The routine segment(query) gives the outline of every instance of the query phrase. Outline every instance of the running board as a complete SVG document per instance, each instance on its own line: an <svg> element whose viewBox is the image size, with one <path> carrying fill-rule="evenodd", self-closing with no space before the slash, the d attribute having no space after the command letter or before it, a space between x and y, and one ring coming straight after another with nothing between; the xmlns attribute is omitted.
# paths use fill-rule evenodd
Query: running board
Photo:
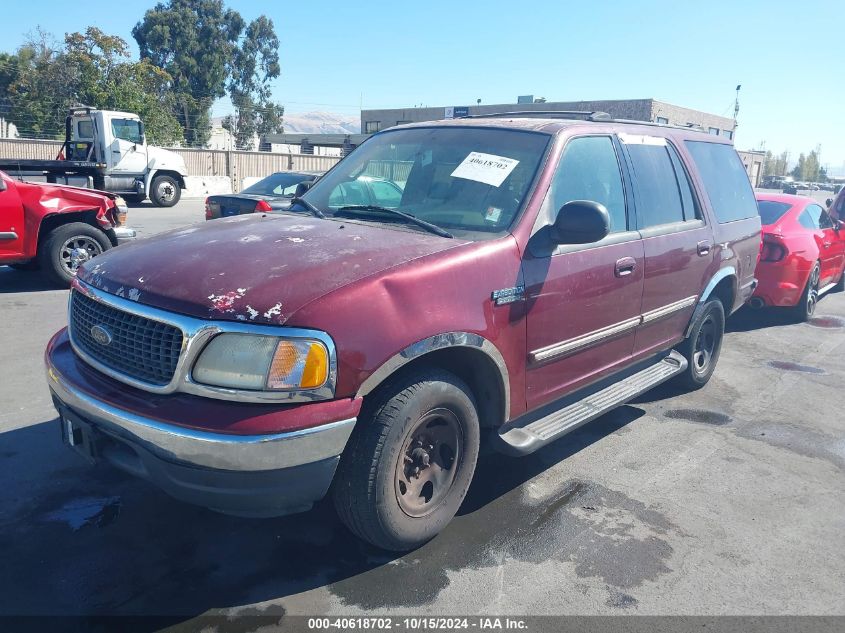
<svg viewBox="0 0 845 633"><path fill-rule="evenodd" d="M669 355L622 380L589 395L530 423L520 426L504 426L497 435L501 442L497 449L508 454L520 456L529 454L664 382L685 370L688 364L686 359L674 350Z"/></svg>

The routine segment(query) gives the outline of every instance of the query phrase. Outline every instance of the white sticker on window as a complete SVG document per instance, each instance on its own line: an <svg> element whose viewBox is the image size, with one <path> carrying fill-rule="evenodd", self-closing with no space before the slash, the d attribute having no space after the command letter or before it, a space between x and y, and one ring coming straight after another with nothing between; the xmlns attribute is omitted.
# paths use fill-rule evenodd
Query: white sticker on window
<svg viewBox="0 0 845 633"><path fill-rule="evenodd" d="M451 174L452 177L467 179L487 184L498 188L518 164L519 160L478 152L471 152Z"/></svg>

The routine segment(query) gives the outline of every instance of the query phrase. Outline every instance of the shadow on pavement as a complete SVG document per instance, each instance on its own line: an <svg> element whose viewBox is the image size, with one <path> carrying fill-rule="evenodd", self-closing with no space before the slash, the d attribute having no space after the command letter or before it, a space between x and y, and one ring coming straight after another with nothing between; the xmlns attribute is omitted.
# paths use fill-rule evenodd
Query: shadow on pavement
<svg viewBox="0 0 845 633"><path fill-rule="evenodd" d="M8 266L0 266L0 294L61 290L61 288L54 284L44 275L40 271L20 270L16 270Z"/></svg>
<svg viewBox="0 0 845 633"><path fill-rule="evenodd" d="M505 533L509 537L533 526L531 512L526 511L522 485L556 464L645 415L641 409L624 406L533 455L519 459L491 453L480 460L472 486L458 516L442 534L418 550L402 555L378 550L357 540L339 523L329 503L324 500L308 513L275 519L245 519L226 516L175 501L149 485L104 465L90 466L62 446L55 420L0 434L0 478L5 482L0 494L0 551L4 552L0 575L3 594L0 609L2 615L164 615L171 625L209 611L280 599L324 586L339 602L369 608L429 605L449 582L447 571L480 564L490 557L491 544ZM281 606L270 606L263 614L285 614Z"/></svg>

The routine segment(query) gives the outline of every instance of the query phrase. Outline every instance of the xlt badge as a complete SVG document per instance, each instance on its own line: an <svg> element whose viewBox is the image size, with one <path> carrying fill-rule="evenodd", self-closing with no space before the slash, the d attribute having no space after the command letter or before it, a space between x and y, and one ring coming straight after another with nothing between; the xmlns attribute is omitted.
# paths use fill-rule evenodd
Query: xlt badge
<svg viewBox="0 0 845 633"><path fill-rule="evenodd" d="M493 291L491 297L495 305L506 305L523 299L524 297L525 286L523 285Z"/></svg>

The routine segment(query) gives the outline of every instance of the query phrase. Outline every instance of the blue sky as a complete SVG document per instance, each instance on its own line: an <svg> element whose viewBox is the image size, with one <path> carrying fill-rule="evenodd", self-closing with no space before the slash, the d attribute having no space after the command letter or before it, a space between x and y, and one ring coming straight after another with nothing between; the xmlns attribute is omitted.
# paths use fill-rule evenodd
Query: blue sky
<svg viewBox="0 0 845 633"><path fill-rule="evenodd" d="M797 155L821 144L822 160L835 171L845 171L845 74L842 49L845 3L840 0L697 2L617 1L585 3L540 0L478 3L468 0L404 2L279 2L232 0L227 4L249 19L263 13L273 19L281 40L282 76L275 82L274 93L290 113L318 110L357 115L361 103L368 108L471 104L480 98L483 103L511 103L522 93L558 100L582 100L650 97L722 115L732 114L735 85L742 84L737 145L741 149L760 146ZM40 0L35 4L4 3L0 34L0 49L14 50L37 25L58 36L93 24L131 41L131 28L155 2L89 0L70 11L67 2Z"/></svg>

